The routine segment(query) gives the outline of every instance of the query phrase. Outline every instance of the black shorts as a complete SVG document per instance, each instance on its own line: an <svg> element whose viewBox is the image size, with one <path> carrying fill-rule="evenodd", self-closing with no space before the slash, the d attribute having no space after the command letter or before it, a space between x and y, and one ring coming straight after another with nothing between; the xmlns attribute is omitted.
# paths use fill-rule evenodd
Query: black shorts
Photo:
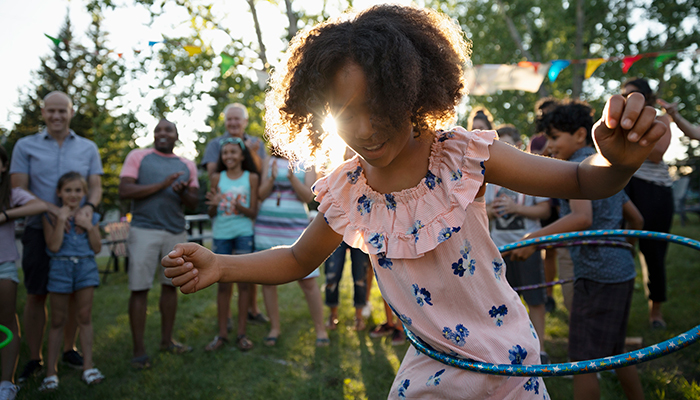
<svg viewBox="0 0 700 400"><path fill-rule="evenodd" d="M524 261L517 261L511 260L509 256L503 258L506 264L506 279L513 288L544 283L545 281L543 263L541 256L540 251L536 251L534 254ZM543 305L546 301L546 288L537 288L518 292L523 298L528 305L532 306Z"/></svg>
<svg viewBox="0 0 700 400"><path fill-rule="evenodd" d="M44 295L48 294L47 286L49 277L50 263L50 257L46 251L46 244L43 230L34 228L26 227L21 240L23 248L22 261L22 267L24 274L24 284L28 294L35 295Z"/></svg>
<svg viewBox="0 0 700 400"><path fill-rule="evenodd" d="M582 361L591 359L607 357L623 353L634 285L634 279L620 283L600 283L585 279L577 279L574 285L574 293L569 326L569 358L573 361Z"/></svg>

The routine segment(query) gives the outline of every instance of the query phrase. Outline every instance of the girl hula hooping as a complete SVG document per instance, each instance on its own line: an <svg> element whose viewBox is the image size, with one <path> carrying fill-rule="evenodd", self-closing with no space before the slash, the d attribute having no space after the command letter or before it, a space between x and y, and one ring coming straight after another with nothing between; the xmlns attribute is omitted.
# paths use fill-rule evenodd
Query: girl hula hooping
<svg viewBox="0 0 700 400"><path fill-rule="evenodd" d="M505 279L503 261L489 234L483 194L486 181L529 195L562 198L602 198L620 191L667 128L654 120L654 108L645 107L642 95L614 96L608 100L603 116L594 129L599 153L578 164L528 154L495 140L495 131L438 130L451 121L464 90L463 71L470 50L462 31L453 21L433 10L394 5L379 5L355 14L328 21L296 36L290 45L286 66L273 78L266 109L267 137L291 158L301 158L324 166L325 146L330 141L322 123L332 115L339 135L357 154L314 184L319 214L295 244L245 256L219 256L196 244L179 244L162 260L166 273L184 293L192 293L221 280L278 284L302 278L326 259L342 241L369 254L382 295L409 331L432 348L462 358L501 364L538 364L540 347L524 306ZM463 398L523 399L548 397L541 377L505 378L464 371L436 362L410 348L404 358L389 393L390 398ZM528 171L548 171L544 174L532 174Z"/></svg>

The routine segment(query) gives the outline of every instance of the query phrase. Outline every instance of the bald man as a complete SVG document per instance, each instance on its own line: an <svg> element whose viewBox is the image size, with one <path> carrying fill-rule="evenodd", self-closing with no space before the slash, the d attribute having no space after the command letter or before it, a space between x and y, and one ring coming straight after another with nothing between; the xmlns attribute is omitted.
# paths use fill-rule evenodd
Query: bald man
<svg viewBox="0 0 700 400"><path fill-rule="evenodd" d="M88 191L87 200L79 211L92 220L92 214L102 197L101 178L103 170L98 148L95 143L78 135L70 129L70 123L74 113L73 104L69 96L62 92L54 91L44 97L41 112L46 126L41 132L19 139L13 150L10 172L12 187L19 187L29 191L48 204L49 213L57 214L59 201L56 194L56 189L59 177L68 172L77 171L88 181ZM27 296L23 318L25 338L30 351L30 358L18 380L22 383L42 370L42 350L43 336L47 317L45 304L48 292L47 288L50 259L46 252L46 245L40 216L27 217L26 227L22 239L23 248L22 265ZM64 350L62 362L74 368L82 369L82 357L76 350L74 345L77 331L75 310L72 306L64 334Z"/></svg>

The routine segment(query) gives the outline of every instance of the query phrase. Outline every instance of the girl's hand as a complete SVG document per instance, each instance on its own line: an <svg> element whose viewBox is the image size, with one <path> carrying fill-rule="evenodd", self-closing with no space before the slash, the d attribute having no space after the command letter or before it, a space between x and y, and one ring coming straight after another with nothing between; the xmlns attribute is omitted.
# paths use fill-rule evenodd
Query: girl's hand
<svg viewBox="0 0 700 400"><path fill-rule="evenodd" d="M63 206L58 210L57 217L59 221L68 221L72 215L71 209L67 206Z"/></svg>
<svg viewBox="0 0 700 400"><path fill-rule="evenodd" d="M532 245L513 250L503 253L502 257L510 256L511 260L518 261L525 261L533 255L537 249L537 245Z"/></svg>
<svg viewBox="0 0 700 400"><path fill-rule="evenodd" d="M497 216L502 216L508 214L519 214L519 205L509 196L504 195L495 199L493 203L494 209Z"/></svg>
<svg viewBox="0 0 700 400"><path fill-rule="evenodd" d="M208 191L205 196L206 198L206 204L210 206L218 207L218 206L221 201L223 197L218 187L215 187Z"/></svg>
<svg viewBox="0 0 700 400"><path fill-rule="evenodd" d="M221 273L216 255L206 248L195 243L180 243L175 246L173 250L160 261L165 269L164 273L166 277L172 278L172 285L180 287L182 293L193 293L209 286L218 281L221 277Z"/></svg>
<svg viewBox="0 0 700 400"><path fill-rule="evenodd" d="M632 93L626 99L620 95L614 95L607 101L601 118L593 127L593 137L600 154L606 158L612 165L629 169L636 170L649 155L654 148L654 144L666 133L668 125L656 120L656 112L653 107L645 106L644 96L638 93Z"/></svg>
<svg viewBox="0 0 700 400"><path fill-rule="evenodd" d="M94 226L92 223L92 217L88 218L85 213L83 213L79 211L80 212L77 212L74 218L75 223L77 227L83 228L85 230L89 230Z"/></svg>
<svg viewBox="0 0 700 400"><path fill-rule="evenodd" d="M668 115L675 119L676 115L678 114L678 103L676 102L673 103L669 103L662 99L657 99L656 102L665 110Z"/></svg>

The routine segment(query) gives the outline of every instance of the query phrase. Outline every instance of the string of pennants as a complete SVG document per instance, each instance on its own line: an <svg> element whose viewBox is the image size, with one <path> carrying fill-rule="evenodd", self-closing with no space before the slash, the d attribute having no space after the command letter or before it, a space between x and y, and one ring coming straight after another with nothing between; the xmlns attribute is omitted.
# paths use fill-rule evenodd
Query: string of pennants
<svg viewBox="0 0 700 400"><path fill-rule="evenodd" d="M471 95L487 95L496 93L500 90L521 90L534 93L538 91L545 77L554 83L560 73L571 64L585 64L584 79L589 79L600 65L606 62L622 61L622 71L626 74L635 63L643 58L655 57L654 64L657 69L666 61L685 51L683 50L672 51L655 52L606 58L576 59L559 59L544 63L540 62L522 61L516 64L486 64L474 66L466 70L467 89ZM225 75L230 69L236 65L235 59L222 51L220 64L221 76ZM192 57L202 52L202 47L193 45L182 45L183 49ZM261 83L266 82L268 76L265 71L255 70ZM57 47L61 40L45 34ZM149 47L166 42L166 40L148 42ZM700 55L700 48L689 54L693 56ZM121 58L124 53L114 53ZM140 49L133 52L140 53Z"/></svg>
<svg viewBox="0 0 700 400"><path fill-rule="evenodd" d="M685 50L645 53L636 55L627 55L618 57L571 60L553 60L547 63L522 61L517 64L485 64L475 66L466 70L467 89L470 95L487 95L496 93L500 90L521 90L534 93L538 91L545 77L554 83L560 73L571 64L585 64L585 70L584 75L585 79L590 78L599 66L606 62L622 61L622 71L626 74L635 63L643 58L655 58L654 64L657 69L666 61L685 51ZM697 57L700 53L700 48L688 55Z"/></svg>

